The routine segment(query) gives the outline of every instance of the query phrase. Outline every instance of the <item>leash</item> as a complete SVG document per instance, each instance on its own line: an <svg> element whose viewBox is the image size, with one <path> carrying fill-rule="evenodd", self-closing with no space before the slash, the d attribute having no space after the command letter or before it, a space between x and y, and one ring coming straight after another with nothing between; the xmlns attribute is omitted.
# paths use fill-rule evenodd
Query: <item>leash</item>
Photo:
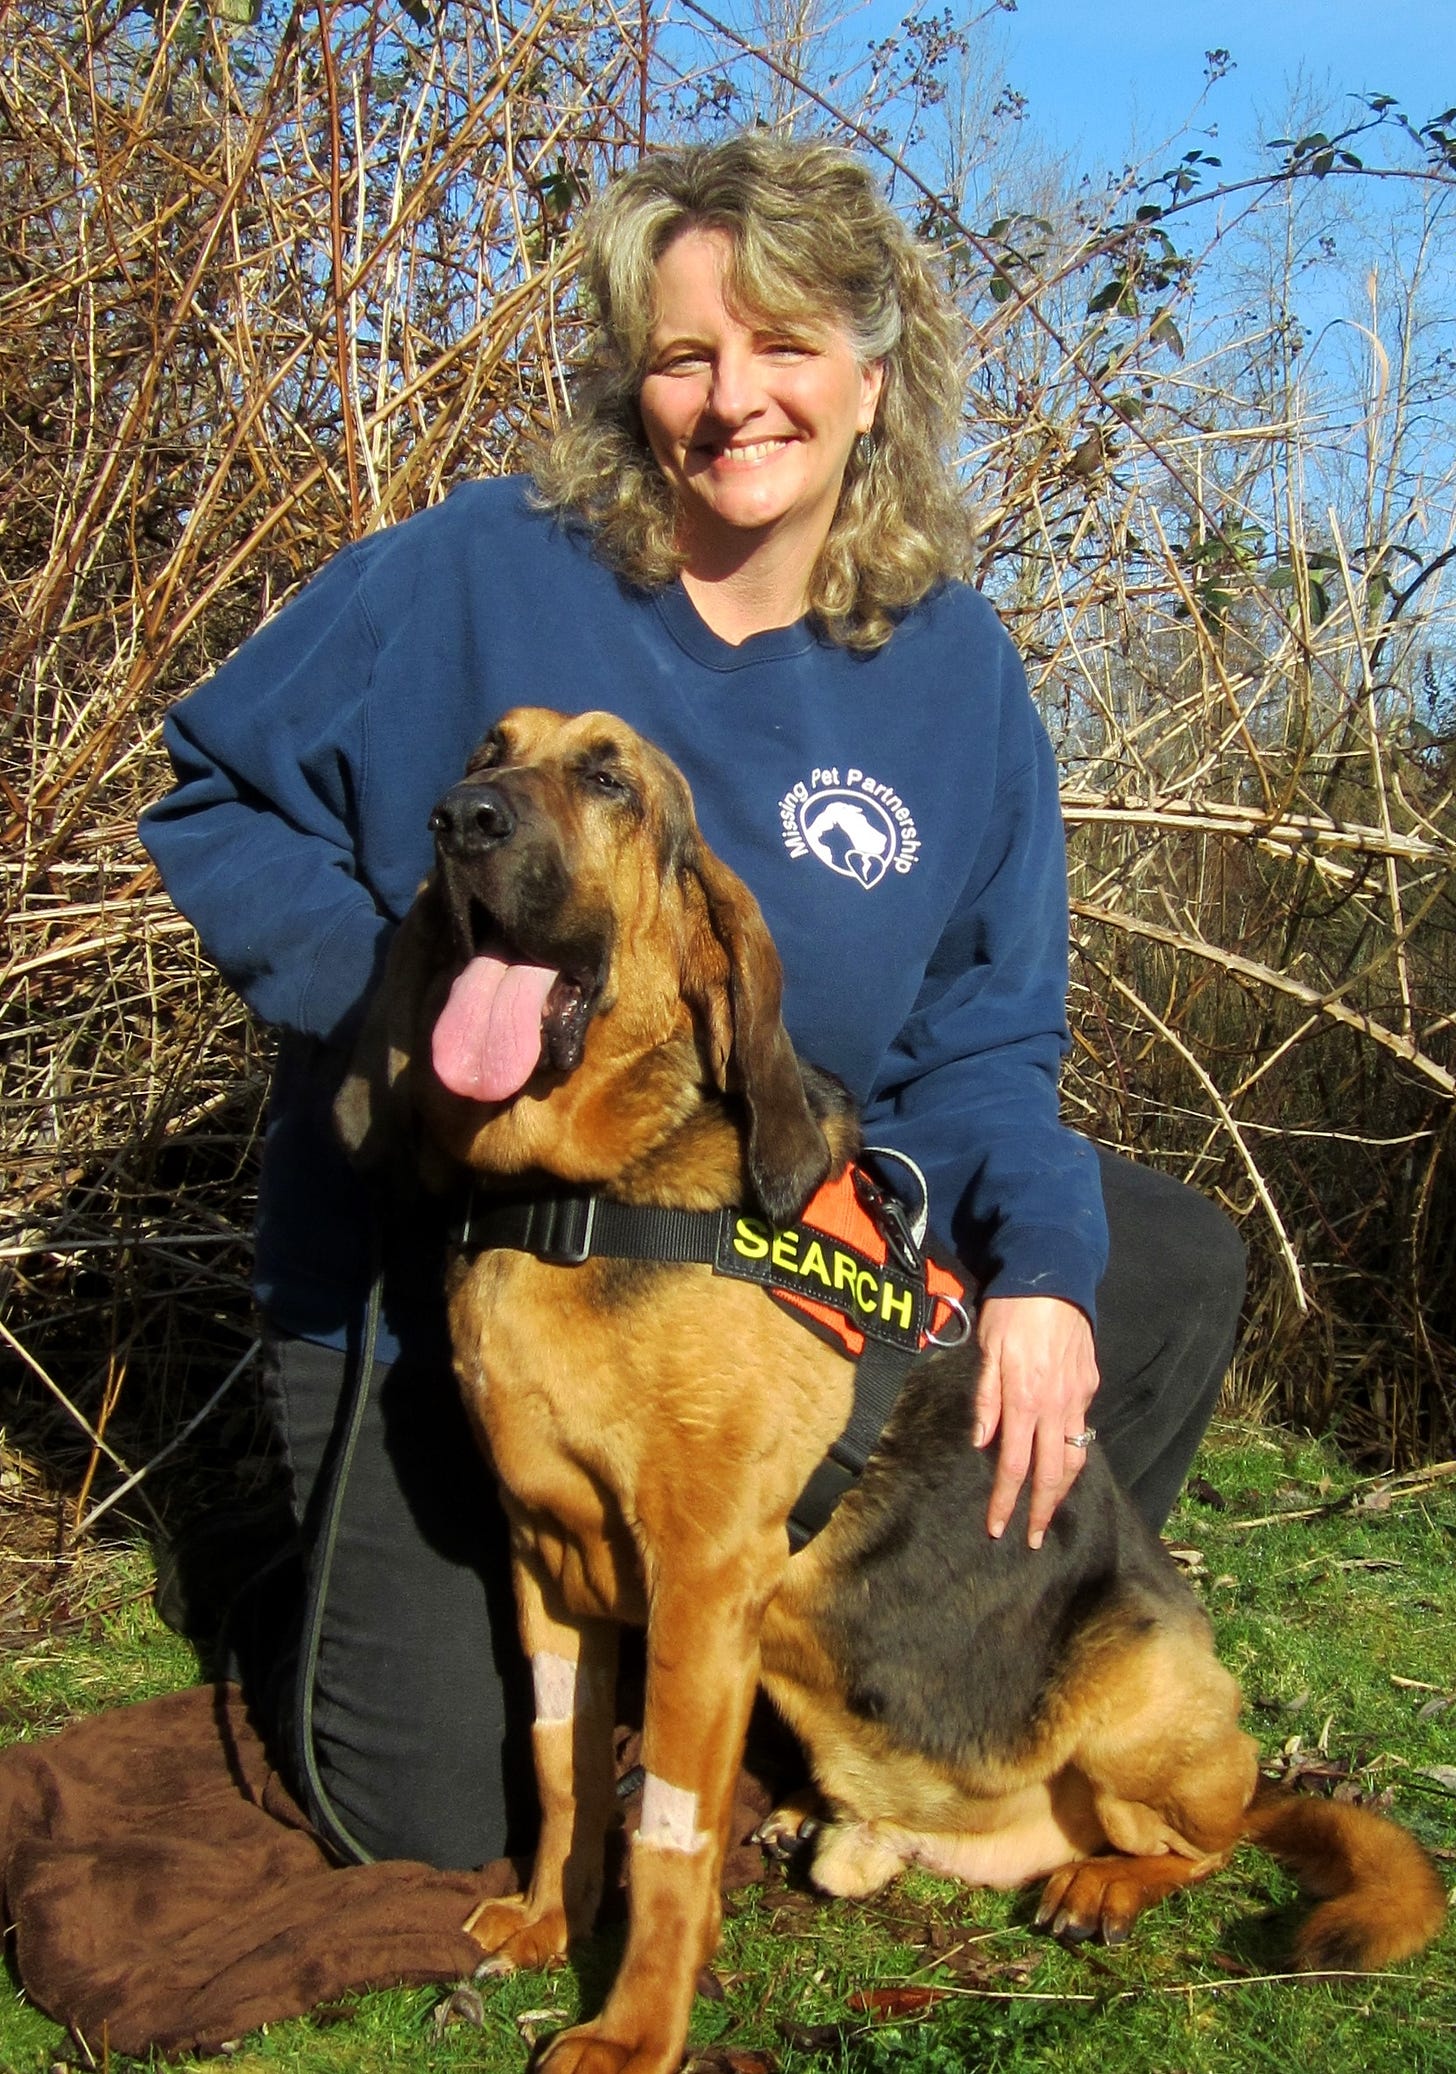
<svg viewBox="0 0 1456 2074"><path fill-rule="evenodd" d="M594 1257L710 1266L718 1275L755 1282L856 1365L853 1406L847 1425L809 1479L789 1518L790 1541L797 1550L818 1532L862 1472L879 1441L909 1369L921 1351L962 1345L972 1333L965 1284L922 1251L925 1225L923 1176L903 1155L870 1151L871 1156L894 1159L914 1173L921 1186L921 1205L913 1209L857 1161L815 1194L797 1225L776 1227L738 1207L701 1211L628 1204L591 1192L565 1191L500 1198L472 1190L449 1241L466 1254L504 1248L528 1253L551 1265L575 1267Z"/></svg>
<svg viewBox="0 0 1456 2074"><path fill-rule="evenodd" d="M298 1674L298 1706L295 1757L313 1803L311 1812L315 1825L340 1855L359 1864L375 1863L374 1855L355 1837L333 1803L318 1767L314 1728L314 1696L328 1590L349 1475L369 1403L382 1303L383 1273L378 1232L376 1228L375 1263L358 1358L351 1379L344 1428L308 1580Z"/></svg>

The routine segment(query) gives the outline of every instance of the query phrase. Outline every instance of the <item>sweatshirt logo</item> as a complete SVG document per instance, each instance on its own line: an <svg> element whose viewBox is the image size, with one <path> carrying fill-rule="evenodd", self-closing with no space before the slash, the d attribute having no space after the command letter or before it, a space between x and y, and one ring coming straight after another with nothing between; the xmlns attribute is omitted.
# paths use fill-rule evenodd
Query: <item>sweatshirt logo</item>
<svg viewBox="0 0 1456 2074"><path fill-rule="evenodd" d="M832 871L870 889L892 871L904 877L912 870L920 849L920 838L912 815L892 786L851 765L842 772L836 767L814 769L809 779L797 782L779 803L783 840L791 858L812 856Z"/></svg>

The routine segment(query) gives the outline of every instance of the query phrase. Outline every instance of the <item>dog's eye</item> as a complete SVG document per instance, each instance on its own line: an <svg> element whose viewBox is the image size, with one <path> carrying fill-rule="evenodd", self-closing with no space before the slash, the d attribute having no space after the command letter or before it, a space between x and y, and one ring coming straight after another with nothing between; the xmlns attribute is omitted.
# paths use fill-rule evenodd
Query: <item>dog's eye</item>
<svg viewBox="0 0 1456 2074"><path fill-rule="evenodd" d="M631 786L614 768L603 766L586 767L581 773L582 781L587 788L607 798L625 801L635 798Z"/></svg>
<svg viewBox="0 0 1456 2074"><path fill-rule="evenodd" d="M503 734L498 730L493 730L471 756L467 765L467 774L471 775L500 766L505 756L505 742Z"/></svg>

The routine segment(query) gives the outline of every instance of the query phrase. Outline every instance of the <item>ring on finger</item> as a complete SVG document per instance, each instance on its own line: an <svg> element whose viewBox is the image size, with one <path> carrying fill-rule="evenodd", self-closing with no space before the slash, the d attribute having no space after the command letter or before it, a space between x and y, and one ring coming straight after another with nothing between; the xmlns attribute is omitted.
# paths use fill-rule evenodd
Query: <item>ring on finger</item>
<svg viewBox="0 0 1456 2074"><path fill-rule="evenodd" d="M1088 1425L1080 1433L1065 1435L1066 1445L1082 1451L1088 1449L1097 1436L1096 1428Z"/></svg>

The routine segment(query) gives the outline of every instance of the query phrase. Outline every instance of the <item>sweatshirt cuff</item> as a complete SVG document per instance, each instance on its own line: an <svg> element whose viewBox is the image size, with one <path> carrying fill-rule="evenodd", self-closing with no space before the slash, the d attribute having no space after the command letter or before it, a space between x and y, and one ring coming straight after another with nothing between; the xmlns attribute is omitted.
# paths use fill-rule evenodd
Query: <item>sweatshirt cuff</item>
<svg viewBox="0 0 1456 2074"><path fill-rule="evenodd" d="M1084 1243L1073 1233L1053 1227L1013 1226L1002 1229L991 1242L984 1263L981 1296L1052 1296L1074 1304L1096 1326L1096 1292L1105 1264L1105 1248Z"/></svg>
<svg viewBox="0 0 1456 2074"><path fill-rule="evenodd" d="M353 1036L366 1002L380 978L393 925L371 908L360 906L343 915L321 944L301 996L297 1028L304 1033L340 1043Z"/></svg>

